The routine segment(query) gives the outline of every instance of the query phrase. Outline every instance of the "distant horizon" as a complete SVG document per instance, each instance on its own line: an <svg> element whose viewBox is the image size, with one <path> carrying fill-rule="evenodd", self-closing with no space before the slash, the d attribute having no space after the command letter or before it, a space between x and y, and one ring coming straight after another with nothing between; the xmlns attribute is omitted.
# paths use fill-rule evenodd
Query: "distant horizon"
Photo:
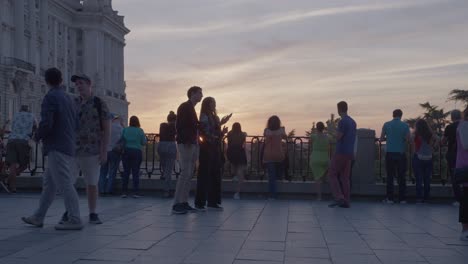
<svg viewBox="0 0 468 264"><path fill-rule="evenodd" d="M160 123L164 122L169 111L176 111L179 104L187 100L186 91L192 85L202 86L204 95L216 98L219 116L234 113L228 128L235 122L240 122L247 133L261 135L269 116L277 114L288 132L293 129L301 136L312 127L313 122L326 121L332 112L336 115L336 102L343 100L348 102L350 115L355 119L359 128L370 128L379 133L384 122L392 119L392 111L398 107L404 111L403 119L418 117L423 111L418 105L427 101L448 111L462 105L447 101L448 93L454 89L468 89L468 2L461 0L407 0L383 1L359 0L344 3L321 0L314 1L300 0L289 1L259 0L217 1L213 0L187 1L135 1L113 0L113 6L125 18L125 22L131 32L127 37L125 60L129 115L138 115L145 132L158 133ZM199 105L195 108L199 114Z"/></svg>

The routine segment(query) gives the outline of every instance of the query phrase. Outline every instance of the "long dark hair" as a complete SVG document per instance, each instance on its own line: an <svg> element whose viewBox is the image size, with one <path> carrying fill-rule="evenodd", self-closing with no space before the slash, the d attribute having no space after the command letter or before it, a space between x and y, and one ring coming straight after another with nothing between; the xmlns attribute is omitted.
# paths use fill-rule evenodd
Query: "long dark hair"
<svg viewBox="0 0 468 264"><path fill-rule="evenodd" d="M316 127L319 132L323 132L325 128L324 123L322 122L318 122L316 125Z"/></svg>
<svg viewBox="0 0 468 264"><path fill-rule="evenodd" d="M129 126L133 127L137 127L140 128L140 122L137 116L132 116L130 117Z"/></svg>
<svg viewBox="0 0 468 264"><path fill-rule="evenodd" d="M272 131L273 131L277 130L281 128L281 122L278 116L274 115L268 119L267 126L267 128Z"/></svg>
<svg viewBox="0 0 468 264"><path fill-rule="evenodd" d="M240 123L236 122L234 123L233 123L231 131L236 134L241 134L242 132L242 131Z"/></svg>
<svg viewBox="0 0 468 264"><path fill-rule="evenodd" d="M432 138L433 134L427 122L423 119L420 119L416 122L415 127L415 135L416 135L422 138L426 143L430 143L430 142Z"/></svg>
<svg viewBox="0 0 468 264"><path fill-rule="evenodd" d="M215 102L215 99L212 97L207 97L203 99L201 107L200 115L203 114L207 115L208 116L217 116L216 108L214 111L211 111L210 107L210 103Z"/></svg>

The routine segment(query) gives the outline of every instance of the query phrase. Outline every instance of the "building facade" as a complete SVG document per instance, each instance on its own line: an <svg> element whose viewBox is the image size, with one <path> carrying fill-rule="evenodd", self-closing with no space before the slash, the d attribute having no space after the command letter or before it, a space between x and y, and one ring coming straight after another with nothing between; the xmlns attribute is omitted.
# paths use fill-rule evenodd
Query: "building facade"
<svg viewBox="0 0 468 264"><path fill-rule="evenodd" d="M0 0L0 123L11 119L14 113L18 111L21 105L28 105L31 111L38 116L42 99L47 91L43 76L46 69L52 67L57 67L62 71L66 88L70 94L78 94L69 78L75 73L84 73L92 79L95 94L107 102L111 111L127 118L128 114L128 103L125 92L126 86L124 79L124 58L125 36L129 31L124 24L124 18L112 9L112 0Z"/></svg>

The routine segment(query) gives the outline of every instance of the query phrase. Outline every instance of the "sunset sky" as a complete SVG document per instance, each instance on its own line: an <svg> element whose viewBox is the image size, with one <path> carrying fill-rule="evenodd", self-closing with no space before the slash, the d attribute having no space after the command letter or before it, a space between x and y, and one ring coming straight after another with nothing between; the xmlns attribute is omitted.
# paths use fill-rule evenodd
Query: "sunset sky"
<svg viewBox="0 0 468 264"><path fill-rule="evenodd" d="M448 110L461 105L445 101L451 88L468 89L468 0L345 0L341 1L327 0L170 0L113 0L113 7L125 16L126 26L132 30L128 36L125 57L127 92L130 103L130 114L139 116L145 132L158 132L160 122L164 121L170 109L176 111L179 104L187 99L186 90L193 85L202 86L204 95L216 98L219 115L234 113L229 126L234 122L241 122L244 131L252 135L261 133L269 116L275 114L280 117L287 130L296 129L299 136L309 129L314 121L325 121L336 109L336 102L346 100L350 107L350 113L361 128L371 128L380 131L383 122L389 120L393 109L402 108L405 117L415 117L421 113L418 103L429 101Z"/></svg>

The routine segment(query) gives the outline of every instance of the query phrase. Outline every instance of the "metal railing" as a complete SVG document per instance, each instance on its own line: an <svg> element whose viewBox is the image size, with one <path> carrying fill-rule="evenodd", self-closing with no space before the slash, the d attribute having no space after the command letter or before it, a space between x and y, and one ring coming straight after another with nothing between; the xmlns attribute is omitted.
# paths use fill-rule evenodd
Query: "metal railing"
<svg viewBox="0 0 468 264"><path fill-rule="evenodd" d="M290 137L287 141L282 143L285 150L286 157L283 163L283 173L279 179L290 181L312 181L314 180L310 166L310 158L311 150L308 137ZM263 181L267 179L262 157L264 142L264 136L247 136L247 140L245 146L247 158L246 180ZM158 178L162 175L157 149L159 138L159 134L146 134L148 142L143 149L143 161L140 168L141 173L149 178ZM439 144L433 156L434 166L432 178L432 182L445 184L449 178L445 158L446 146ZM376 182L386 183L385 156L385 142L376 139L375 149L376 153L374 162ZM44 172L45 166L45 157L42 155L41 144L33 144L31 151L31 161L28 170L25 172L32 175ZM412 165L411 158L414 155L408 151L407 156L408 161L407 180L414 183L415 181ZM222 174L224 179L232 179L230 164L226 158ZM330 144L329 151L329 157L331 157L335 144ZM223 143L223 152L226 153L226 149L227 143L225 139ZM177 176L181 172L174 169L173 173Z"/></svg>
<svg viewBox="0 0 468 264"><path fill-rule="evenodd" d="M447 146L442 144L439 140L433 153L433 166L431 182L434 183L440 183L445 185L449 179L449 171L445 157L447 152ZM376 157L377 157L376 161L377 181L382 181L380 182L385 183L387 177L385 159L386 154L385 150L386 146L386 142L376 138ZM407 180L411 181L414 184L416 180L414 175L413 162L414 154L408 144L406 153L405 153L407 161L407 167L406 174Z"/></svg>
<svg viewBox="0 0 468 264"><path fill-rule="evenodd" d="M23 69L28 71L35 72L35 68L36 69L34 65L30 63L20 59L12 57L4 57L4 62L6 65L13 66Z"/></svg>

